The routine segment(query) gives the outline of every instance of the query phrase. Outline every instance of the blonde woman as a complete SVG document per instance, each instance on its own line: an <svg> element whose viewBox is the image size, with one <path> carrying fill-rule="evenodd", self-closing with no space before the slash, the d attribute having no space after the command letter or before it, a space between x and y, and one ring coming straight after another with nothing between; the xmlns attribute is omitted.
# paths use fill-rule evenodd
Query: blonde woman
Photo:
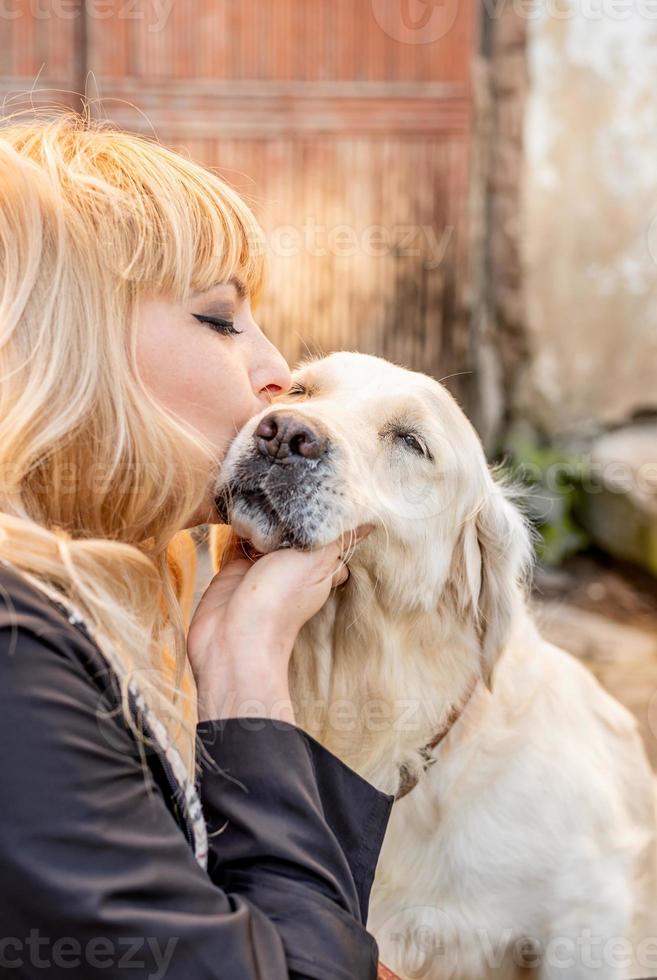
<svg viewBox="0 0 657 980"><path fill-rule="evenodd" d="M212 581L186 630L167 557L177 531L220 519L211 492L218 468L235 431L290 385L289 367L255 322L252 309L264 282L262 235L248 207L217 175L152 141L90 121L88 108L83 115L60 111L10 118L0 129L0 888L0 971L3 976L105 978L133 968L142 977L188 980L301 977L341 980L376 977L378 950L364 926L372 876L392 802L298 729L291 712L286 666L298 631L348 574L341 551L369 530L362 527L317 551L281 550L253 561L238 553Z"/></svg>

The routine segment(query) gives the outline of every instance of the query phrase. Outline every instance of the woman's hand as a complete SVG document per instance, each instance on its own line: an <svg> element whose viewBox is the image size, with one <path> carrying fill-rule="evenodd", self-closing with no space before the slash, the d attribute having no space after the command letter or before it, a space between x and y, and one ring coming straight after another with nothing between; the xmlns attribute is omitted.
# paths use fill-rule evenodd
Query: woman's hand
<svg viewBox="0 0 657 980"><path fill-rule="evenodd" d="M294 722L288 684L288 666L291 653L300 629L325 603L332 588L347 580L349 572L341 557L373 529L373 525L361 525L325 546L313 550L283 549L252 559L245 556L239 539L235 539L229 559L205 591L193 616L188 635L188 654L197 685L199 721L253 714Z"/></svg>

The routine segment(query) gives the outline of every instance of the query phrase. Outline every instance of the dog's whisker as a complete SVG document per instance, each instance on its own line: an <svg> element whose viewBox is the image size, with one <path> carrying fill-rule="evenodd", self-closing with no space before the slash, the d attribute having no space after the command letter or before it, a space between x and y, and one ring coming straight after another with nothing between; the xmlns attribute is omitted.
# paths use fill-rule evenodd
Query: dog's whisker
<svg viewBox="0 0 657 980"><path fill-rule="evenodd" d="M440 384L447 380L457 377L461 376L465 376L473 374L473 370L467 370L469 371L456 372L443 377L437 380Z"/></svg>

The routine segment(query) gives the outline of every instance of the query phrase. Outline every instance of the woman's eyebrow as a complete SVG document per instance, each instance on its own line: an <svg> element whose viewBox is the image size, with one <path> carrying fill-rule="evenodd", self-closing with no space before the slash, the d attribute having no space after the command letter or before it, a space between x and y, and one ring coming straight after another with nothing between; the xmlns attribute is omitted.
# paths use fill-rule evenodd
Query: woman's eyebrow
<svg viewBox="0 0 657 980"><path fill-rule="evenodd" d="M243 282L236 276L232 276L227 280L223 280L213 283L206 289L202 291L198 290L192 293L192 297L200 296L210 292L215 289L221 287L231 286L234 288L239 299L244 299L247 294L246 288Z"/></svg>
<svg viewBox="0 0 657 980"><path fill-rule="evenodd" d="M239 298L244 299L247 293L246 288L243 282L238 277L234 276L227 280L229 284L233 285L236 291Z"/></svg>

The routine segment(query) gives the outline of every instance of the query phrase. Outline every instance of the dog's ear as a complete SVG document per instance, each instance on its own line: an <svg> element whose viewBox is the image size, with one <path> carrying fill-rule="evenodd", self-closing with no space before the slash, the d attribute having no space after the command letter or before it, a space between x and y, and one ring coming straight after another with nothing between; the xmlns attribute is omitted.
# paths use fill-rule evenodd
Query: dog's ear
<svg viewBox="0 0 657 980"><path fill-rule="evenodd" d="M513 616L522 595L521 588L530 566L532 551L532 543L528 525L518 509L509 499L505 488L488 475L482 504L464 521L453 557L451 584L456 591L455 598L461 611L473 615L480 643L482 678L491 691L494 668L508 638Z"/></svg>

